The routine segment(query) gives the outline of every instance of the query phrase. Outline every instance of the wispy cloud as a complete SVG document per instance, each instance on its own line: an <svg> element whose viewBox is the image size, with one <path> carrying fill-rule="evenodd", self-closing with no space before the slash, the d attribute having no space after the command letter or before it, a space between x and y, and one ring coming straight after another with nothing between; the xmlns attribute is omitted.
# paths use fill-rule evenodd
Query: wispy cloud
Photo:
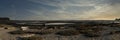
<svg viewBox="0 0 120 40"><path fill-rule="evenodd" d="M10 2L8 1L9 2L5 4L5 3L2 5L1 3L0 6L4 6L2 7L5 8L7 7L3 7L9 3L14 4L15 9L16 13L15 15L17 16L14 16L18 18L16 19L29 19L33 20L31 19L35 20L33 19L44 20L88 20L86 19L90 20L94 19L96 20L101 19L105 20L106 19L110 19L119 18L120 16L119 17L120 13L119 15L120 11L119 13L120 7L120 0L13 0ZM8 12L2 12L2 14L6 13ZM6 9L5 9L3 10L10 11ZM2 2L6 2L8 0L4 1ZM9 6L7 8L10 9ZM11 9L13 9L12 7Z"/></svg>

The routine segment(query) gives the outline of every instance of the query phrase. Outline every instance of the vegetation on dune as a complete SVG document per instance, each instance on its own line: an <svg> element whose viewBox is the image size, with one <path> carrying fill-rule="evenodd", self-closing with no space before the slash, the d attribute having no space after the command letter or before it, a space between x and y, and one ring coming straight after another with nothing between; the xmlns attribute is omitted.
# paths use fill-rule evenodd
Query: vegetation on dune
<svg viewBox="0 0 120 40"><path fill-rule="evenodd" d="M102 35L98 32L93 31L89 31L89 32L84 33L84 36L91 37L98 37Z"/></svg>
<svg viewBox="0 0 120 40"><path fill-rule="evenodd" d="M120 31L113 31L108 34L119 34L120 32Z"/></svg>
<svg viewBox="0 0 120 40"><path fill-rule="evenodd" d="M75 30L63 30L65 31L60 31L56 33L57 35L68 36L76 35L80 34L79 31Z"/></svg>
<svg viewBox="0 0 120 40"><path fill-rule="evenodd" d="M7 33L14 34L24 34L25 32L21 30L18 30L9 32Z"/></svg>
<svg viewBox="0 0 120 40"><path fill-rule="evenodd" d="M47 27L46 29L43 29L43 27L36 27L34 28L34 27L30 27L30 29L39 29L38 31L22 31L22 30L17 30L18 31L8 32L12 34L24 34L24 33L40 34L40 35L50 34L56 32L55 34L57 35L61 35L61 36L73 36L73 35L79 35L79 34L83 34L84 36L86 36L86 37L98 37L104 35L102 34L102 31L107 30L104 27L106 27L106 26L109 27L109 26L120 26L115 24L114 25L111 25L111 24L100 24L101 23L97 24L97 23L92 23L91 21L89 24L88 23L82 24L79 25L77 24L77 25L74 25L74 27L71 27L72 29L71 30L67 30L66 29L62 31L58 29L57 31L55 31L55 28L54 27ZM116 33L120 33L120 31L113 31L108 34L116 34ZM43 29L42 31L39 31L40 29ZM91 24L90 23L91 23ZM65 26L66 27L66 26ZM59 31L58 30L59 30ZM57 32L58 31L58 32Z"/></svg>
<svg viewBox="0 0 120 40"><path fill-rule="evenodd" d="M8 32L8 33L17 35L15 34L38 34L42 35L45 34L49 34L53 32L54 31L49 30L39 31L28 31L17 30L15 31Z"/></svg>
<svg viewBox="0 0 120 40"><path fill-rule="evenodd" d="M30 37L20 37L19 40L43 40L43 38L41 37L34 36Z"/></svg>
<svg viewBox="0 0 120 40"><path fill-rule="evenodd" d="M35 34L39 34L42 35L46 34L50 34L54 31L47 30L43 30L45 31L36 32Z"/></svg>
<svg viewBox="0 0 120 40"><path fill-rule="evenodd" d="M80 33L84 34L84 36L91 37L97 37L101 36L101 31L106 30L104 28L96 26L90 27L92 26L88 27L81 27L78 29Z"/></svg>

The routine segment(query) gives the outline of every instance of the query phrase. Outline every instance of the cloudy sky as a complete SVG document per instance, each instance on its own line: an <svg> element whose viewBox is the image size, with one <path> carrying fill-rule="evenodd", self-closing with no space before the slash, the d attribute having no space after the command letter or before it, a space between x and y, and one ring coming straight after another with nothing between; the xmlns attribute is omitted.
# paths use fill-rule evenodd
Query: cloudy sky
<svg viewBox="0 0 120 40"><path fill-rule="evenodd" d="M117 18L120 18L120 0L0 0L0 17L10 17L11 19L30 20L109 20Z"/></svg>

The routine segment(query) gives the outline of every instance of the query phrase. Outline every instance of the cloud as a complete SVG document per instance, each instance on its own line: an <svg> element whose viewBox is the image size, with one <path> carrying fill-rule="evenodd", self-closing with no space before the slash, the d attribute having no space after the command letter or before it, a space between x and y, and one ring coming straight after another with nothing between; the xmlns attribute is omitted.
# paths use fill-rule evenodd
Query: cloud
<svg viewBox="0 0 120 40"><path fill-rule="evenodd" d="M120 16L119 12L120 13L119 9L120 11L120 5L116 5L116 3L114 6L110 4L105 4L107 5L103 4L103 5L97 6L95 6L95 10L92 10L88 12L86 12L86 15L89 16L88 18L100 20L100 19L107 20L109 19L110 20L117 18L119 18Z"/></svg>
<svg viewBox="0 0 120 40"><path fill-rule="evenodd" d="M119 13L120 7L120 1L118 0L17 0L7 1L8 0L1 2L0 3L0 10L3 10L3 13L2 11L0 12L4 15L10 16L12 15L3 14L6 13L13 13L13 11L17 14L13 14L13 15L17 15L12 17L12 18L15 17L17 17L13 19L28 19L35 20L33 19L40 20L95 20L104 19L102 20L110 19L119 18L120 16L119 17L120 13L119 15L120 11ZM10 5L15 5L11 7ZM6 2L8 3L3 3L5 2L8 1ZM4 10L2 9L3 7L4 9ZM5 5L2 5L3 4ZM8 12L5 12L6 11Z"/></svg>
<svg viewBox="0 0 120 40"><path fill-rule="evenodd" d="M40 4L49 5L49 6L54 6L54 7L57 7L59 9L49 10L47 12L46 11L44 12L44 11L41 11L41 10L39 11L39 10L34 10L34 11L37 11L33 13L36 13L40 15L42 14L42 18L44 16L44 18L43 19L50 19L53 18L53 21L54 19L58 19L58 20L63 19L63 20L66 19L67 20L68 19L69 20L69 19L72 20L72 19L75 19L75 20L78 19L79 17L82 16L82 14L84 14L84 12L89 11L89 10L93 10L94 9L94 4L91 4L89 2L84 3L79 0L73 1L73 0L61 0L61 1L59 1L57 0L57 1L56 0L50 1L49 0L29 0L33 2L40 3ZM79 2L81 2L80 4ZM46 15L46 13L48 14ZM78 1L79 1L79 2ZM33 11L33 10L32 10ZM34 16L35 17L35 16ZM41 17L41 16L40 16Z"/></svg>
<svg viewBox="0 0 120 40"><path fill-rule="evenodd" d="M119 0L30 0L28 1L32 1L32 2L44 5L46 5L54 8L49 9L49 7L46 7L42 6L44 7L38 6L43 9L33 10L31 10L31 12L34 11L33 13L37 14L33 16L30 16L35 19L37 19L38 18L42 20L42 19L45 20L93 20L91 19L96 20L102 19L105 20L110 19L110 20L115 18L119 18L120 17L119 14L120 12L117 10L120 10L119 2L120 2Z"/></svg>

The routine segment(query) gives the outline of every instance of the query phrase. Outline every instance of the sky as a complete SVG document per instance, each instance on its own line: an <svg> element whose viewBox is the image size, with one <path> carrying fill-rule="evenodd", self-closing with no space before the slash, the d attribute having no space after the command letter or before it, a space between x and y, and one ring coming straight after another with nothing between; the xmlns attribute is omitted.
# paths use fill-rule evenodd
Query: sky
<svg viewBox="0 0 120 40"><path fill-rule="evenodd" d="M120 18L120 0L0 0L0 17L8 17L14 20L111 20L116 18Z"/></svg>

